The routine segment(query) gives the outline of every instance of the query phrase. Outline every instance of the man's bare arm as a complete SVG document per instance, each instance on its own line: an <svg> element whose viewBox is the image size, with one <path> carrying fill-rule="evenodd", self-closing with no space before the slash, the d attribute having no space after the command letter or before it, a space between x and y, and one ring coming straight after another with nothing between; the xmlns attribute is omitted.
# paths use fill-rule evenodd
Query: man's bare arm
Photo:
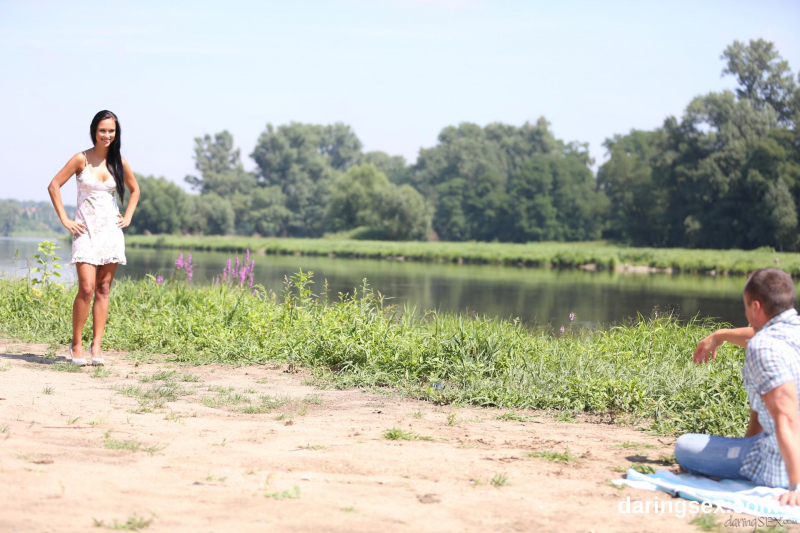
<svg viewBox="0 0 800 533"><path fill-rule="evenodd" d="M751 409L749 418L748 427L744 436L749 437L756 435L762 431L763 429L759 421L757 412Z"/></svg>
<svg viewBox="0 0 800 533"><path fill-rule="evenodd" d="M746 347L748 342L755 334L755 330L751 327L743 327L745 328L722 329L718 330L701 340L693 354L693 361L697 363L704 363L716 357L716 349L725 342L730 342L742 347Z"/></svg>
<svg viewBox="0 0 800 533"><path fill-rule="evenodd" d="M790 486L800 483L800 415L798 415L798 399L796 382L792 381L774 388L761 397L775 423L775 434L781 455L786 466ZM781 495L778 499L782 505L800 506L800 492L790 491Z"/></svg>

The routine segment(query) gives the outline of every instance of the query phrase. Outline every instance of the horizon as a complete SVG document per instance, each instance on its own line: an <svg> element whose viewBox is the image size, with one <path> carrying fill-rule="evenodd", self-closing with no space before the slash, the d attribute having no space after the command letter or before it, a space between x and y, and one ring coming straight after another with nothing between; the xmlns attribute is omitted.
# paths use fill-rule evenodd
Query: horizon
<svg viewBox="0 0 800 533"><path fill-rule="evenodd" d="M734 78L722 75L722 50L732 42L763 38L773 42L796 74L800 65L800 40L792 22L800 19L800 4L774 0L755 7L745 2L673 3L642 6L620 1L600 6L586 1L557 6L516 2L490 3L479 0L395 0L377 5L360 0L282 5L233 2L222 7L211 3L161 5L152 1L117 7L98 2L0 2L0 40L7 51L0 63L10 82L0 87L0 97L15 104L0 109L0 120L9 126L0 135L9 158L0 175L0 198L48 202L47 184L71 156L91 146L87 126L96 111L106 108L118 114L123 132L123 153L137 174L163 176L189 191L183 177L194 172L193 138L229 130L248 170L255 166L249 155L268 122L276 126L293 121L322 124L342 122L351 126L368 151L380 150L413 163L420 149L434 146L441 129L464 122L522 124L545 116L558 140L587 142L596 167L606 159L602 141L633 129L657 129L669 115L679 117L694 96L736 87ZM65 205L75 202L74 179L61 189ZM107 72L92 58L108 56L116 69ZM87 26L87 20L108 20L103 27Z"/></svg>

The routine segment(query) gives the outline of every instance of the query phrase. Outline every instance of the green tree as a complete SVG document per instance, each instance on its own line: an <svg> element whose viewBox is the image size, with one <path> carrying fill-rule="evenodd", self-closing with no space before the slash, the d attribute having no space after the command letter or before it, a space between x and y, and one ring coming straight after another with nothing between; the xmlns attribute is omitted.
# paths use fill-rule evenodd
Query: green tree
<svg viewBox="0 0 800 533"><path fill-rule="evenodd" d="M188 232L212 235L228 235L233 234L235 226L234 211L229 201L213 192L208 194L188 197L188 213L186 221L186 228Z"/></svg>
<svg viewBox="0 0 800 533"><path fill-rule="evenodd" d="M16 224L17 220L20 215L20 210L17 204L10 200L0 200L0 235L6 236L10 236Z"/></svg>
<svg viewBox="0 0 800 533"><path fill-rule="evenodd" d="M286 198L279 186L270 186L257 188L253 194L249 220L255 231L264 236L278 236L285 237L287 232L287 224L291 214L286 206Z"/></svg>
<svg viewBox="0 0 800 533"><path fill-rule="evenodd" d="M783 179L779 179L777 182L770 184L762 202L763 212L767 215L770 227L767 235L772 237L771 245L780 250L792 250L796 249L798 238L797 230L798 224L797 208L788 186Z"/></svg>
<svg viewBox="0 0 800 533"><path fill-rule="evenodd" d="M434 206L433 228L440 238L448 240L485 240L522 241L543 239L574 240L600 237L607 201L602 191L598 190L590 166L592 162L585 144L563 142L555 139L546 120L542 118L534 124L527 123L520 127L502 124L489 124L485 128L467 123L445 129L440 133L438 146L421 150L417 163L413 167L410 181Z"/></svg>
<svg viewBox="0 0 800 533"><path fill-rule="evenodd" d="M385 174L391 182L400 185L410 183L410 168L403 156L393 156L381 151L373 151L362 154L358 164L372 164L380 171Z"/></svg>
<svg viewBox="0 0 800 533"><path fill-rule="evenodd" d="M321 236L325 229L324 218L329 185L337 172L336 168L346 168L354 161L352 153L360 143L352 132L342 124L331 127L293 122L276 128L269 124L259 138L251 156L258 166L257 177L260 185L265 187L278 186L285 199L285 207L289 214L285 224L285 233L290 236ZM331 166L335 161L336 167Z"/></svg>
<svg viewBox="0 0 800 533"><path fill-rule="evenodd" d="M188 194L177 185L161 177L135 175L140 188L141 194L136 211L128 231L135 234L147 233L158 234L170 234L181 233L184 228L189 207ZM130 196L126 194L126 203ZM124 213L125 206L121 209Z"/></svg>
<svg viewBox="0 0 800 533"><path fill-rule="evenodd" d="M605 146L609 154L609 160L598 169L597 184L609 199L609 210L606 236L616 240L639 246L664 246L668 239L668 229L666 217L669 209L668 191L653 173L654 157L663 150L663 130L651 132L633 130L627 136L618 135L606 141Z"/></svg>
<svg viewBox="0 0 800 533"><path fill-rule="evenodd" d="M253 232L252 224L248 219L252 198L252 193L258 184L254 175L244 170L240 160L240 150L234 148L233 136L226 131L215 134L213 138L209 135L195 139L195 164L200 176L186 176L185 181L203 195L211 193L227 199L234 212L234 223L237 233L248 234Z"/></svg>
<svg viewBox="0 0 800 533"><path fill-rule="evenodd" d="M390 183L386 176L371 164L351 166L347 172L336 177L331 185L329 198L326 211L326 217L327 223L331 230L336 231L347 230L362 226L375 226L381 214L375 211L376 196L378 192L389 187Z"/></svg>
<svg viewBox="0 0 800 533"><path fill-rule="evenodd" d="M398 186L391 183L389 186L377 191L374 201L375 221L372 226L373 238L389 240L426 240L430 231L432 215L430 207L425 201L421 194L408 184Z"/></svg>
<svg viewBox="0 0 800 533"><path fill-rule="evenodd" d="M722 73L733 75L739 84L736 92L740 99L750 100L758 109L768 105L773 109L781 122L785 124L791 124L793 120L792 100L795 98L798 88L788 62L780 56L773 43L759 39L752 40L747 44L737 41L727 47L720 58L727 61Z"/></svg>

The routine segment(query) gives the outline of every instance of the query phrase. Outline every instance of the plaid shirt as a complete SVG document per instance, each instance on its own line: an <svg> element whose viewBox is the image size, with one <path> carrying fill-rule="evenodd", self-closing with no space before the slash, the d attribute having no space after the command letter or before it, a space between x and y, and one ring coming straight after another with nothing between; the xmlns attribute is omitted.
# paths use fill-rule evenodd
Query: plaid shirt
<svg viewBox="0 0 800 533"><path fill-rule="evenodd" d="M742 372L750 406L758 415L758 421L764 430L743 461L740 473L758 485L788 488L789 480L785 465L780 452L775 432L775 424L761 396L784 383L795 382L800 390L800 316L795 309L790 309L774 317L765 324L748 343L744 366Z"/></svg>

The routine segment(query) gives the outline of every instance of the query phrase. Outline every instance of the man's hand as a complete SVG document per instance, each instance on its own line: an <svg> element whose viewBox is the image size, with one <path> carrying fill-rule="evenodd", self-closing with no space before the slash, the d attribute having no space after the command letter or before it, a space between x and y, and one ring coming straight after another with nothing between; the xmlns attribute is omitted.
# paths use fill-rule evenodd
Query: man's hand
<svg viewBox="0 0 800 533"><path fill-rule="evenodd" d="M696 363L707 363L709 359L714 359L716 356L716 350L724 341L720 340L716 335L717 332L715 332L701 340L693 354L693 361Z"/></svg>
<svg viewBox="0 0 800 533"><path fill-rule="evenodd" d="M775 498L775 499L779 501L781 505L800 506L800 491L788 491Z"/></svg>

